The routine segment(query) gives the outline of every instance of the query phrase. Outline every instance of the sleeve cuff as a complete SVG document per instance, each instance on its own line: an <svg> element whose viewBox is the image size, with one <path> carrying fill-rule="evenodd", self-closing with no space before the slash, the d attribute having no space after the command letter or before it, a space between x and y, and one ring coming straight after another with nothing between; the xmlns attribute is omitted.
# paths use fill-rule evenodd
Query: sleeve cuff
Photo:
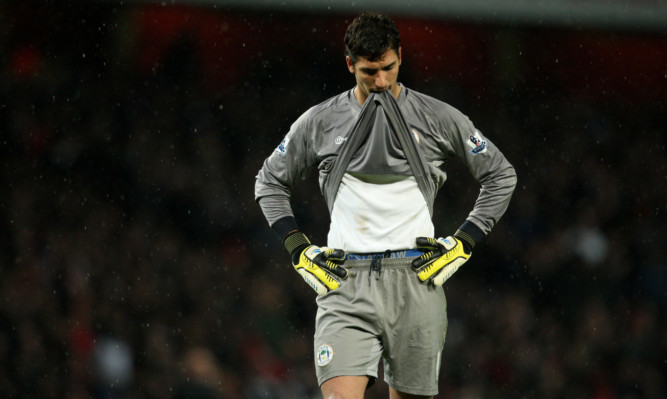
<svg viewBox="0 0 667 399"><path fill-rule="evenodd" d="M288 233L298 230L298 226L294 217L292 216L287 216L278 220L271 225L271 227L282 240Z"/></svg>

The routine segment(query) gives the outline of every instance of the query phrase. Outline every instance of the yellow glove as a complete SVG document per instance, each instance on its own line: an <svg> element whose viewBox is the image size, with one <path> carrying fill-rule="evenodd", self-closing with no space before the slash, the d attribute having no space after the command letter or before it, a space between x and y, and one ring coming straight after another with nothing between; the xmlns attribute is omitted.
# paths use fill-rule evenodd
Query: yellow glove
<svg viewBox="0 0 667 399"><path fill-rule="evenodd" d="M330 291L338 289L340 285L339 279L346 279L348 274L346 269L339 265L343 263L345 258L345 252L339 249L321 248L314 245L310 245L300 254L298 263L293 265L295 269L311 287L316 291L318 295L322 295Z"/></svg>
<svg viewBox="0 0 667 399"><path fill-rule="evenodd" d="M422 256L413 260L411 265L413 270L418 273L418 278L423 282L431 282L436 286L440 286L456 272L469 258L471 253L466 251L461 240L451 235L446 238L440 238L436 239L428 237L418 237L416 240L417 247L426 251Z"/></svg>
<svg viewBox="0 0 667 399"><path fill-rule="evenodd" d="M345 252L340 249L333 249L311 245L307 237L302 233L298 231L293 231L284 237L282 241L284 245L292 257L292 263L294 268L311 287L315 290L318 295L322 295L340 287L340 280L346 279L348 274L347 270L341 266L344 262L345 258Z"/></svg>

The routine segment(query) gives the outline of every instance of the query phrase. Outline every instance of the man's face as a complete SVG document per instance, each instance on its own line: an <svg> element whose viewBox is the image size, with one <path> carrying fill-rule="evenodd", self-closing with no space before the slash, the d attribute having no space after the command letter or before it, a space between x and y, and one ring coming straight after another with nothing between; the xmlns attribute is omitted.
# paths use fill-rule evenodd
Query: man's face
<svg viewBox="0 0 667 399"><path fill-rule="evenodd" d="M400 63L401 65L401 47L397 51L390 49L383 54L381 58L375 61L370 61L366 58L360 57L356 63L352 63L350 56L346 57L349 72L355 75L358 93L358 98L362 104L371 92L379 92L387 90L391 90L395 97L400 92L400 88L397 83L397 79Z"/></svg>

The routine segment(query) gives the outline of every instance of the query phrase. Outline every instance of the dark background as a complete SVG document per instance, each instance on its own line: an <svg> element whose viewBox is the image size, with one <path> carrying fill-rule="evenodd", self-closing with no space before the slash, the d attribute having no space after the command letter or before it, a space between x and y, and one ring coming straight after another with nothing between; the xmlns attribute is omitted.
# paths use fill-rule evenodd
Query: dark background
<svg viewBox="0 0 667 399"><path fill-rule="evenodd" d="M354 15L132 4L26 1L0 4L0 398L309 398L318 396L312 356L314 294L289 265L289 259L253 199L254 176L297 117L309 107L353 86L354 80L345 67L341 37ZM519 182L507 213L466 265L446 285L450 323L440 376L441 398L665 398L667 349L665 241L665 120L667 37L660 32L409 18L394 15L402 33L404 58L399 80L411 88L436 97L462 110L505 154L517 170ZM471 210L479 188L461 165L451 162L448 181L438 196L434 222L438 236L450 235ZM313 241L324 245L329 219L314 174L294 194L296 218ZM367 397L385 397L386 384L379 382Z"/></svg>

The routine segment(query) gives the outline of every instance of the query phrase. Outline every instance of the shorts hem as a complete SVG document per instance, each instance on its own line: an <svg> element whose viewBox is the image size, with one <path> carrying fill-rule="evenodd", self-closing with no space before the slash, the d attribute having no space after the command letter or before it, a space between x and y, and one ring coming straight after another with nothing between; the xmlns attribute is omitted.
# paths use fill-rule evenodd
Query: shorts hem
<svg viewBox="0 0 667 399"><path fill-rule="evenodd" d="M438 388L436 387L433 389L425 389L421 387L413 387L403 386L396 384L389 380L385 378L385 381L389 386L402 393L425 396L434 396L438 394Z"/></svg>
<svg viewBox="0 0 667 399"><path fill-rule="evenodd" d="M337 370L322 374L317 376L318 384L320 386L329 379L342 376L367 376L372 379L377 379L378 377L377 373L371 370L365 369L362 370L358 369L346 369L344 370Z"/></svg>

